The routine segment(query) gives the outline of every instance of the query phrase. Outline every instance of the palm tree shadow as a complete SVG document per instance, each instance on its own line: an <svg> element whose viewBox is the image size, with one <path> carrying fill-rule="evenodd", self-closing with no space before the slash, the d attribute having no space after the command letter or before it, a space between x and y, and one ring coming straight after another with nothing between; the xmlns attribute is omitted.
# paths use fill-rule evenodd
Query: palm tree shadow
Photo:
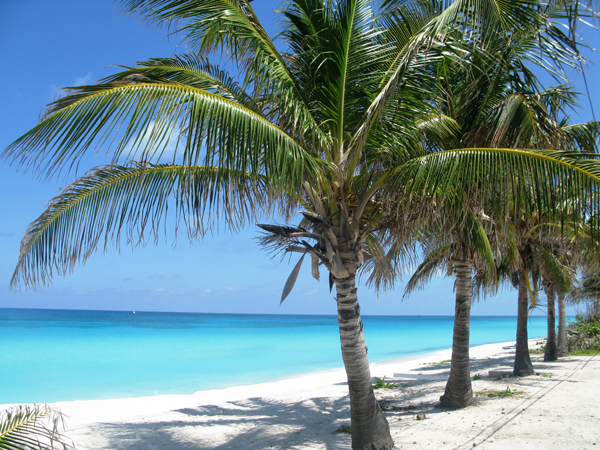
<svg viewBox="0 0 600 450"><path fill-rule="evenodd" d="M209 405L177 410L155 417L148 418L129 423L107 423L95 425L91 431L95 435L105 436L106 442L99 448L109 448L113 450L153 449L190 450L255 450L276 448L295 449L323 448L329 450L338 450L350 448L350 434L335 432L343 425L350 425L348 396L340 398L314 398L302 401L286 401L255 398L225 403L219 406ZM98 448L96 441L94 448Z"/></svg>

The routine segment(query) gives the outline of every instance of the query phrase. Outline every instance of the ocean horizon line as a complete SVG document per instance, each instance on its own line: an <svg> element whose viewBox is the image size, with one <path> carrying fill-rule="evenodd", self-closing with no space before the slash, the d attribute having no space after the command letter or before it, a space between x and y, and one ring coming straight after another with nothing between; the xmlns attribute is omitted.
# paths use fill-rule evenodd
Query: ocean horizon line
<svg viewBox="0 0 600 450"><path fill-rule="evenodd" d="M0 310L7 310L48 311L83 312L123 313L166 314L182 314L205 315L221 315L244 316L266 316L311 317L337 317L337 314L318 314L296 313L292 314L288 313L257 313L217 312L185 311L137 310L125 309L121 310L109 309L84 309L62 308L29 308L1 307L0 305ZM455 317L451 314L361 314L361 317L420 317L424 318L435 317L444 317L442 318ZM502 314L492 314L482 315L472 314L471 317L476 318L488 317L501 318L516 318L517 314L512 315ZM529 317L546 317L546 314L541 312L538 314L530 314ZM568 318L576 316L569 315Z"/></svg>

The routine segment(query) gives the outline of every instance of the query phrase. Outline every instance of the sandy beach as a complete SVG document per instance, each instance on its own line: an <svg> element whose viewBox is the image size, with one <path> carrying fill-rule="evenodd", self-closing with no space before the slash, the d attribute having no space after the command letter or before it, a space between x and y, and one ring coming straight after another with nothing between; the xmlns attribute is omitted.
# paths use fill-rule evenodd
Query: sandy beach
<svg viewBox="0 0 600 450"><path fill-rule="evenodd" d="M473 388L477 395L474 405L462 410L448 411L439 407L439 397L443 392L449 369L450 350L446 350L383 364L372 364L372 375L397 383L400 388L376 390L376 394L386 411L396 449L464 449L476 447L487 449L587 449L600 444L600 382L600 357L568 357L546 364L541 355L531 355L537 375L524 378L488 377L489 369L512 367L514 349L506 348L515 342L477 346L471 349ZM259 449L312 449L333 450L350 448L350 434L336 431L343 425L350 426L348 397L344 370L340 369L303 375L274 382L180 395L108 400L65 402L50 404L67 415L67 434L74 442L77 449L172 449L177 450L210 449L254 450ZM517 393L507 397L488 397L487 393L508 389ZM536 340L532 340L529 348L536 348Z"/></svg>

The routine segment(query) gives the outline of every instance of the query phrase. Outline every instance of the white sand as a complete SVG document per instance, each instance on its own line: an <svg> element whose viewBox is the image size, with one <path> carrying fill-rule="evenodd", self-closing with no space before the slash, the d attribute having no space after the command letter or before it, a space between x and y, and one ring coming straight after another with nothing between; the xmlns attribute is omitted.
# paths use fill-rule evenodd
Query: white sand
<svg viewBox="0 0 600 450"><path fill-rule="evenodd" d="M403 385L400 389L376 390L377 397L387 405L386 410L396 448L425 449L467 449L475 446L485 449L581 449L600 448L600 357L567 357L551 363L543 363L541 354L532 356L537 375L524 378L490 379L488 369L512 366L515 351L502 348L515 342L480 346L471 349L472 374L482 374L473 381L474 392L509 389L518 391L519 395L502 398L477 397L472 407L451 412L439 408L439 397L443 392L449 371L449 363L430 365L424 364L450 359L450 349L389 363L372 365L372 375ZM66 402L51 404L67 415L68 434L79 450L96 449L162 449L185 450L199 449L240 450L275 449L314 449L333 450L350 448L350 434L335 432L342 425L350 425L348 397L344 370L340 369L303 375L269 383L198 392L192 395L147 397L143 398ZM425 414L426 420L416 420L417 414ZM533 339L529 347L536 347Z"/></svg>

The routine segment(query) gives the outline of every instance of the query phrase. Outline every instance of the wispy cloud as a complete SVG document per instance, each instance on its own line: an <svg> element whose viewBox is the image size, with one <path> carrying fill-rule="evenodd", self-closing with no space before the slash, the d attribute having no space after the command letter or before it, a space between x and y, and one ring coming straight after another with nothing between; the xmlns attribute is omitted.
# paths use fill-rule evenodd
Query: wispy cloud
<svg viewBox="0 0 600 450"><path fill-rule="evenodd" d="M181 130L177 124L173 126L169 125L167 129L160 129L153 119L148 125L142 138L136 142L131 142L125 147L124 154L127 155L143 152L147 153L156 150L161 151L159 162L168 162L172 161L177 150L179 138Z"/></svg>
<svg viewBox="0 0 600 450"><path fill-rule="evenodd" d="M305 295L311 296L320 294L322 291L320 289L316 288L312 289L311 289L305 292Z"/></svg>
<svg viewBox="0 0 600 450"><path fill-rule="evenodd" d="M82 76L76 78L74 83L73 86L78 86L87 85L91 82L93 81L91 72L88 72L86 75Z"/></svg>

